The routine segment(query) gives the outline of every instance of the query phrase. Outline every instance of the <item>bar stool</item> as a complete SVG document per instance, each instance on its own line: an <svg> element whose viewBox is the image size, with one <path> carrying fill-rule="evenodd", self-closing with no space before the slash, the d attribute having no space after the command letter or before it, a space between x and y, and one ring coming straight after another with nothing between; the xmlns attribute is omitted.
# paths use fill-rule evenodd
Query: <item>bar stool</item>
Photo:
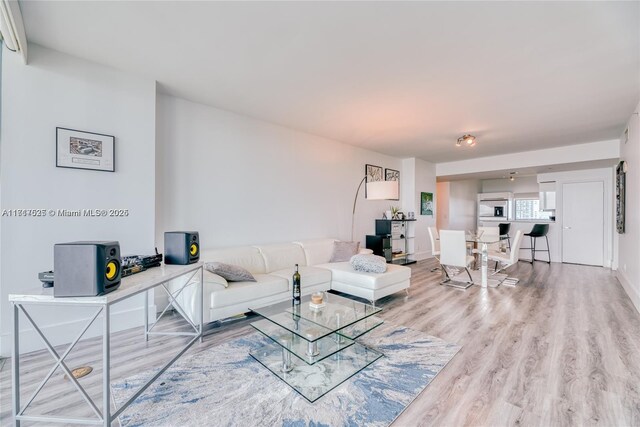
<svg viewBox="0 0 640 427"><path fill-rule="evenodd" d="M535 260L535 252L548 252L548 259L547 263L550 264L550 255L549 244L547 235L549 228L549 224L535 224L532 229L529 233L523 234L530 237L531 246L528 248L521 248L524 249L530 249L532 254L531 263L533 264ZM547 245L547 249L545 250L536 249L536 239L544 237Z"/></svg>
<svg viewBox="0 0 640 427"><path fill-rule="evenodd" d="M509 249L511 249L511 245L509 233L511 224L509 223L500 223L499 226L499 236L502 237L506 236L507 238L508 245Z"/></svg>

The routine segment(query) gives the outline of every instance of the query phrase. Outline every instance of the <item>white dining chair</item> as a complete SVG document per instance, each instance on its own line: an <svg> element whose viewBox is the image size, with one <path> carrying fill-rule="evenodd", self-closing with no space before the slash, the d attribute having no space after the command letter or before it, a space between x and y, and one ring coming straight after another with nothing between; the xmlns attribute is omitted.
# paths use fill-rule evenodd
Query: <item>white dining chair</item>
<svg viewBox="0 0 640 427"><path fill-rule="evenodd" d="M431 244L432 252L433 255L439 262L440 250L439 234L436 227L428 227L428 231ZM431 272L435 272L440 270L439 266L430 270Z"/></svg>
<svg viewBox="0 0 640 427"><path fill-rule="evenodd" d="M440 263L446 276L446 279L443 284L463 289L467 288L474 284L473 279L468 268L470 264L474 261L473 257L468 255L465 235L465 231L451 230L440 230ZM449 269L453 268L459 270L464 269L468 275L469 281L462 282L452 280Z"/></svg>
<svg viewBox="0 0 640 427"><path fill-rule="evenodd" d="M517 263L519 259L519 253L520 247L522 243L523 237L523 233L520 229L516 233L513 243L510 250L505 253L498 251L489 251L488 259L496 262L495 266L495 270L494 274L504 270L509 267ZM499 270L498 268L499 264L502 264Z"/></svg>
<svg viewBox="0 0 640 427"><path fill-rule="evenodd" d="M499 244L500 236L499 227L494 227L486 226L484 227L478 227L478 232L482 232L482 239L488 241L493 241L494 243L488 244L488 250L499 250Z"/></svg>

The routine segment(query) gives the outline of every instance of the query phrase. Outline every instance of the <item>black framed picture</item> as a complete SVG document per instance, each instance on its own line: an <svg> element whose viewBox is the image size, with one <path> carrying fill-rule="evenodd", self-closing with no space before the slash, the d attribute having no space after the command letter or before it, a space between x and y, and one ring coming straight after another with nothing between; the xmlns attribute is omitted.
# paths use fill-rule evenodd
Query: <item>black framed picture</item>
<svg viewBox="0 0 640 427"><path fill-rule="evenodd" d="M625 234L625 213L626 169L626 163L622 161L616 166L616 229L619 234Z"/></svg>
<svg viewBox="0 0 640 427"><path fill-rule="evenodd" d="M365 164L365 174L366 178L365 183L371 182L384 181L383 172L383 167L369 164ZM366 183L365 185L365 199L367 197Z"/></svg>
<svg viewBox="0 0 640 427"><path fill-rule="evenodd" d="M400 185L399 181L400 179L400 172L397 170L386 168L385 171L385 181L398 181L398 189ZM399 198L396 199L391 199L394 200L399 200ZM398 196L399 197L399 193Z"/></svg>
<svg viewBox="0 0 640 427"><path fill-rule="evenodd" d="M56 129L56 166L64 168L86 169L91 170L113 172L115 171L115 136L58 127Z"/></svg>

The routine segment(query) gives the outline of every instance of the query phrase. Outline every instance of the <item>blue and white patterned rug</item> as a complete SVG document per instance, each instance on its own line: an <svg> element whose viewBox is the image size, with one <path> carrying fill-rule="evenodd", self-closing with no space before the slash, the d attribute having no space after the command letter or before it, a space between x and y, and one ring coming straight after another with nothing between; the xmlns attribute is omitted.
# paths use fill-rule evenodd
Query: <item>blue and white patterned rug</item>
<svg viewBox="0 0 640 427"><path fill-rule="evenodd" d="M358 341L383 353L385 357L381 358L315 402L310 403L251 357L249 351L266 343L269 339L256 332L225 344L183 357L167 371L121 415L120 420L123 426L302 426L388 426L408 406L455 355L461 347L412 329L394 326L387 322ZM153 375L153 371L147 371L112 385L116 401L122 404L147 379Z"/></svg>

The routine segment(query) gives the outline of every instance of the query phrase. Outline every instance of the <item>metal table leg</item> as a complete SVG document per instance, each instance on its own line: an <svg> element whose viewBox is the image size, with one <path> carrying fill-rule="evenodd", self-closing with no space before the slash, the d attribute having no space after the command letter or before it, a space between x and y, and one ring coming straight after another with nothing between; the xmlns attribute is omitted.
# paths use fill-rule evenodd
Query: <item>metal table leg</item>
<svg viewBox="0 0 640 427"><path fill-rule="evenodd" d="M149 323L149 306L148 291L147 289L144 293L144 329L145 341L148 341Z"/></svg>
<svg viewBox="0 0 640 427"><path fill-rule="evenodd" d="M111 391L110 386L110 309L109 305L106 305L103 310L103 421L105 427L109 427L111 424L111 416L110 395Z"/></svg>
<svg viewBox="0 0 640 427"><path fill-rule="evenodd" d="M20 427L20 421L16 418L20 411L20 393L19 352L19 312L18 305L12 302L13 314L13 322L14 326L13 335L14 338L13 343L12 358L13 380L13 394L14 398L13 407L14 422L16 427Z"/></svg>
<svg viewBox="0 0 640 427"><path fill-rule="evenodd" d="M482 273L481 282L481 287L488 287L488 247L487 243L483 242L481 249L481 275Z"/></svg>
<svg viewBox="0 0 640 427"><path fill-rule="evenodd" d="M199 340L201 344L203 342L204 318L203 320L204 311L204 306L203 308L204 300L204 276L203 278L204 272L204 268L200 268L200 296L199 300L200 314L200 329L199 327L200 338Z"/></svg>

